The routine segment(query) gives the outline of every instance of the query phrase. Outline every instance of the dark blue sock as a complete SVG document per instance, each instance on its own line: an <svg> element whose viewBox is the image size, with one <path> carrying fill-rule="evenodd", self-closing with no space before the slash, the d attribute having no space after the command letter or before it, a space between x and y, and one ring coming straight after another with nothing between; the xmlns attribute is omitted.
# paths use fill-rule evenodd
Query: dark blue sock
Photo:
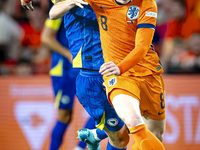
<svg viewBox="0 0 200 150"><path fill-rule="evenodd" d="M84 127L84 128L91 129L95 129L96 127L95 128L95 123L92 117L90 117L86 123ZM82 141L79 141L78 146L84 149L85 149L86 145L86 143Z"/></svg>
<svg viewBox="0 0 200 150"><path fill-rule="evenodd" d="M107 149L108 150L126 150L126 148L122 149L114 147L109 143L109 142L108 140Z"/></svg>
<svg viewBox="0 0 200 150"><path fill-rule="evenodd" d="M63 135L68 125L68 124L63 123L59 121L58 120L52 132L51 139L50 150L58 150L58 149L60 146L62 142Z"/></svg>
<svg viewBox="0 0 200 150"><path fill-rule="evenodd" d="M97 137L102 140L108 137L105 131L103 130L101 130L97 128L96 133L97 133Z"/></svg>

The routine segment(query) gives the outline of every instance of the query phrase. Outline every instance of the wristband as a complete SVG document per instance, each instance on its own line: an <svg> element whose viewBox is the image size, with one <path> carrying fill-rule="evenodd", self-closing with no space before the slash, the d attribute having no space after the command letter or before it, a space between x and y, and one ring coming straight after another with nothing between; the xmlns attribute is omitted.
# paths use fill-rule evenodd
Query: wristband
<svg viewBox="0 0 200 150"><path fill-rule="evenodd" d="M24 2L29 3L33 0L23 0Z"/></svg>
<svg viewBox="0 0 200 150"><path fill-rule="evenodd" d="M123 74L124 72L123 73L123 68L120 66L118 66L119 70L120 70L120 74L119 75Z"/></svg>

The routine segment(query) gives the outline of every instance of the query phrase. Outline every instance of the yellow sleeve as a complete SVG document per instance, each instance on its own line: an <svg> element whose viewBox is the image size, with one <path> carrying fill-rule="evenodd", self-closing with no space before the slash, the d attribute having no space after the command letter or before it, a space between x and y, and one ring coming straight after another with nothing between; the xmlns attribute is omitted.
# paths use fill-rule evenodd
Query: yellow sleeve
<svg viewBox="0 0 200 150"><path fill-rule="evenodd" d="M56 20L52 20L48 18L47 20L46 18L45 24L46 26L55 30L58 31L60 27L62 20L62 18L60 18Z"/></svg>
<svg viewBox="0 0 200 150"><path fill-rule="evenodd" d="M55 5L56 0L51 0L53 4L54 3Z"/></svg>
<svg viewBox="0 0 200 150"><path fill-rule="evenodd" d="M66 1L64 0L51 0L53 4L54 3L55 5L56 2L61 1Z"/></svg>
<svg viewBox="0 0 200 150"><path fill-rule="evenodd" d="M58 0L51 0L53 4L54 3L55 4Z"/></svg>

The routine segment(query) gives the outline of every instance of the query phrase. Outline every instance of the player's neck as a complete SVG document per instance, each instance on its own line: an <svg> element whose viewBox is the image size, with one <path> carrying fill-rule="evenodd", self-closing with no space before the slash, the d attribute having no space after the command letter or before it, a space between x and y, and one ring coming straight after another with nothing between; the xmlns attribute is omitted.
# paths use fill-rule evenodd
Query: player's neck
<svg viewBox="0 0 200 150"><path fill-rule="evenodd" d="M132 0L115 0L115 1L124 5L129 3L130 1L134 1Z"/></svg>

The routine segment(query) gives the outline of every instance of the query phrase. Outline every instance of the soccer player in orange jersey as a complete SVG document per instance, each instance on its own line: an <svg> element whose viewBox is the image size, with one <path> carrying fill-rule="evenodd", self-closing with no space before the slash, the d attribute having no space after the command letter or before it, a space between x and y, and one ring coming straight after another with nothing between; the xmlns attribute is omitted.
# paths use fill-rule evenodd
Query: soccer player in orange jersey
<svg viewBox="0 0 200 150"><path fill-rule="evenodd" d="M157 8L155 0L132 0L134 1L126 0L87 0L94 10L96 14L99 24L102 47L104 55L105 62L101 67L99 72L104 75L104 83L106 87L108 97L120 118L124 121L130 132L133 136L135 140L135 144L133 146L133 150L164 150L164 147L160 141L162 141L163 137L165 122L165 102L164 83L161 75L164 71L158 57L151 44L155 29L157 14ZM106 150L112 149L114 147L123 150L111 137ZM83 0L65 0L72 3L68 6L76 5L82 7ZM146 127L145 122L148 127L156 136L153 135ZM127 143L125 141L123 148L125 148Z"/></svg>
<svg viewBox="0 0 200 150"><path fill-rule="evenodd" d="M161 150L164 149L162 144L146 127L141 116L145 116L148 125L155 129L153 129L154 134L158 134L159 139L162 140L162 135L164 131L165 113L164 90L164 83L161 74L163 70L158 57L151 44L155 28L157 13L157 7L154 0L136 0L132 1L126 0L105 0L107 1L96 0L98 1L88 0L89 3L93 8L97 16L100 28L100 33L102 46L104 57L106 63L101 66L100 71L104 76L104 79L107 90L108 96L120 118L124 121L136 141L134 147L144 150L151 149L157 149ZM158 124L159 128L156 127Z"/></svg>
<svg viewBox="0 0 200 150"><path fill-rule="evenodd" d="M107 1L96 0L98 1L88 0L89 3L93 8L97 16L100 28L100 33L102 46L104 57L106 63L101 66L100 71L104 76L105 85L107 89L108 96L120 118L124 121L135 140L134 150L139 149L145 150L154 149L162 150L164 148L162 144L146 127L141 116L145 116L147 124L151 126L152 130L162 142L162 135L164 131L165 117L164 85L161 73L163 73L163 69L159 61L159 59L151 44L155 29L157 14L157 7L154 0L136 0L132 1L128 0L105 0Z"/></svg>

